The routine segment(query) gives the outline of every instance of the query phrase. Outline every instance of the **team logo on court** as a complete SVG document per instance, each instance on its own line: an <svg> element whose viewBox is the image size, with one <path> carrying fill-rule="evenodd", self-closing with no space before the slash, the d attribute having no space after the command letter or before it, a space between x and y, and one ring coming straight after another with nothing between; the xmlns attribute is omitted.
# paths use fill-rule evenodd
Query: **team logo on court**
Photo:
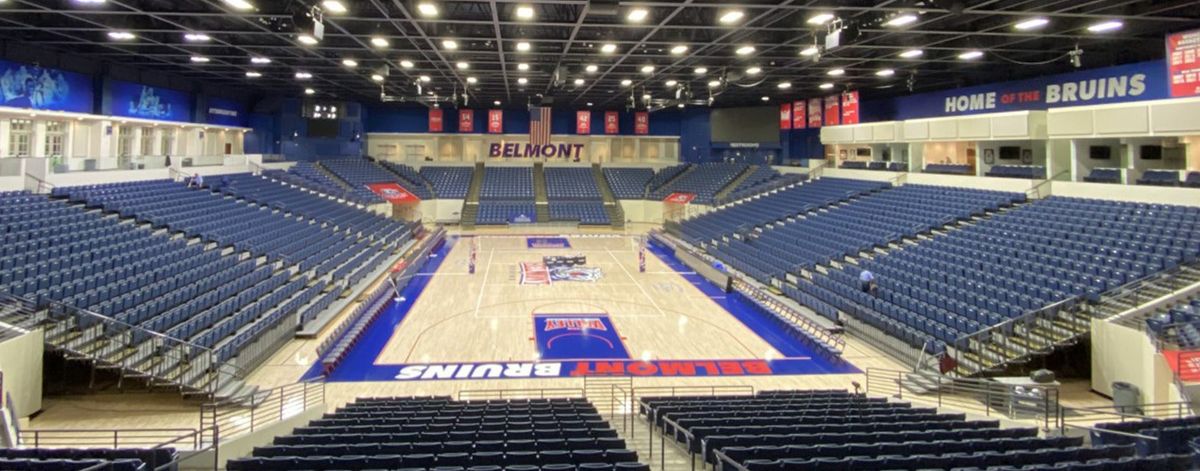
<svg viewBox="0 0 1200 471"><path fill-rule="evenodd" d="M554 281L594 282L601 280L603 274L601 268L589 267L557 267L550 269L550 278Z"/></svg>
<svg viewBox="0 0 1200 471"><path fill-rule="evenodd" d="M605 323L600 318L547 318L544 320L543 331L548 332L557 330L580 331L592 330L603 331L608 330Z"/></svg>

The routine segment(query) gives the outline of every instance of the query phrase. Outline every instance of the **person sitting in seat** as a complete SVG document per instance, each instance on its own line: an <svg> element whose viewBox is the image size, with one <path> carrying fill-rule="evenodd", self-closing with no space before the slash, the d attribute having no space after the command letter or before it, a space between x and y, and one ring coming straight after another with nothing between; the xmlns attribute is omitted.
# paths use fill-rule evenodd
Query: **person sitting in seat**
<svg viewBox="0 0 1200 471"><path fill-rule="evenodd" d="M860 274L861 288L863 292L873 295L876 293L876 286L874 274L865 268Z"/></svg>
<svg viewBox="0 0 1200 471"><path fill-rule="evenodd" d="M189 182L188 187L192 187L193 185L198 188L203 187L203 176L198 173L196 173Z"/></svg>

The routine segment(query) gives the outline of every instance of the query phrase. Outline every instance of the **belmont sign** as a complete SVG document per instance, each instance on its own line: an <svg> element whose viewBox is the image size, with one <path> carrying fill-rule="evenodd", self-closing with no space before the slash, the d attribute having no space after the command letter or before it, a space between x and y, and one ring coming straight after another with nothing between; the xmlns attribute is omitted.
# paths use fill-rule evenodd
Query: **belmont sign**
<svg viewBox="0 0 1200 471"><path fill-rule="evenodd" d="M999 83L906 96L895 99L895 120L1029 110L1041 110L1058 107L1091 105L1160 99L1169 97L1164 62L1152 61L1041 77L1033 79Z"/></svg>
<svg viewBox="0 0 1200 471"><path fill-rule="evenodd" d="M492 143L489 147L489 157L518 158L581 158L585 144L557 144L537 145L526 143Z"/></svg>

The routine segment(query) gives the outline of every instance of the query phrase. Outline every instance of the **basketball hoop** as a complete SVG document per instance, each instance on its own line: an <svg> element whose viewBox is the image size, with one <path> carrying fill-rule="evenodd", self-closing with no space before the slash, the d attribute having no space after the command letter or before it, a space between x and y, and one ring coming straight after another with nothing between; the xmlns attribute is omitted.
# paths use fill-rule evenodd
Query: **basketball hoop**
<svg viewBox="0 0 1200 471"><path fill-rule="evenodd" d="M645 235L638 237L638 263L640 273L646 273L646 255L647 239Z"/></svg>
<svg viewBox="0 0 1200 471"><path fill-rule="evenodd" d="M468 264L469 274L476 274L476 264L478 248L478 242L477 238L472 237L469 247L469 257Z"/></svg>

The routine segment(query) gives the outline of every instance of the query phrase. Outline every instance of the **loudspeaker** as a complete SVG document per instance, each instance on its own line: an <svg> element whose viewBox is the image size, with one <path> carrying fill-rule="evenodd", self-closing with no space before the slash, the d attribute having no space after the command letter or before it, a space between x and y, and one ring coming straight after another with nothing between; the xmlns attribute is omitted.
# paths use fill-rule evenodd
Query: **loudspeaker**
<svg viewBox="0 0 1200 471"><path fill-rule="evenodd" d="M1055 381L1055 373L1049 370L1045 369L1038 369L1040 370L1033 371L1030 375L1030 379L1035 382L1044 384L1047 383L1051 383Z"/></svg>

